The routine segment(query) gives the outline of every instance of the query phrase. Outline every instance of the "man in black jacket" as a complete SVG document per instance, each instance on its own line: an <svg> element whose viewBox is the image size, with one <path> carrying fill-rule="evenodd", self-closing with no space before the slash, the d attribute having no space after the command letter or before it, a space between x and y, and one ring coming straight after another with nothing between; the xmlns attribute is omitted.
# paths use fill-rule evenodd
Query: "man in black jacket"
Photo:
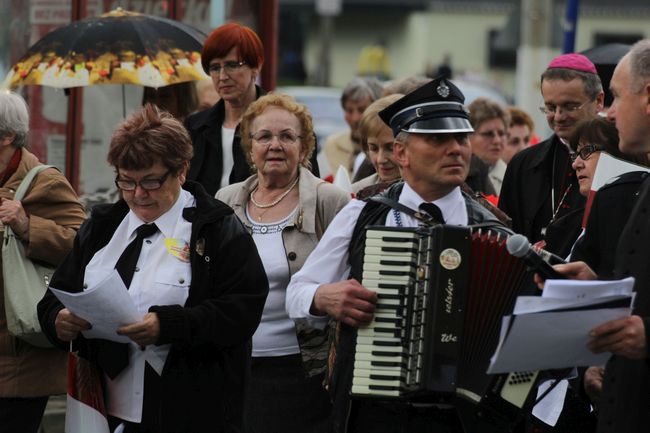
<svg viewBox="0 0 650 433"><path fill-rule="evenodd" d="M599 248L616 248L614 268L612 274L614 278L635 277L636 300L632 316L604 323L591 331L590 349L596 353L609 352L613 354L606 366L603 379L598 374L586 375L586 385L594 394L602 389L598 402L598 433L637 433L646 432L650 423L650 412L648 406L650 399L650 361L648 347L650 327L650 269L648 262L650 239L650 225L647 218L650 212L650 177L633 174L625 176L618 182L606 187L607 198L617 196L630 200L630 184L635 191L636 201L629 213L611 209L617 203L612 203L609 209L600 207L592 208L588 225L600 226L604 224L625 225L616 246L613 239ZM646 39L636 43L617 66L611 81L611 89L615 100L607 113L609 119L616 122L620 139L619 147L622 152L630 154L650 154L650 40ZM557 266L557 270L573 278L582 279L596 279L596 274L583 261ZM611 271L600 266L599 275L606 275Z"/></svg>
<svg viewBox="0 0 650 433"><path fill-rule="evenodd" d="M577 54L567 54L556 57L541 76L541 90L545 105L540 107L554 133L552 137L515 155L507 166L498 206L512 218L514 231L524 235L533 243L545 238L547 227L560 218L574 211L580 212L584 205L584 197L580 195L577 180L570 161L568 142L580 120L596 115L602 109L604 95L599 77L593 64L584 56ZM562 234L554 238L560 241L545 247L559 255L565 256L579 233L581 221L579 217L570 220L569 224L561 229Z"/></svg>

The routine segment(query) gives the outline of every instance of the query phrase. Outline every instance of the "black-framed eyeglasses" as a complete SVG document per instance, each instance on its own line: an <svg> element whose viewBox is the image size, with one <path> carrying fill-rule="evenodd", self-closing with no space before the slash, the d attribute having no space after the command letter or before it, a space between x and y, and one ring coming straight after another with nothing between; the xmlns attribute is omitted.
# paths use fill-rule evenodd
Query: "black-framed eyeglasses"
<svg viewBox="0 0 650 433"><path fill-rule="evenodd" d="M587 104L593 101L587 101L581 104L572 103L568 103L563 105L557 105L549 104L544 106L538 107L539 109L544 115L549 116L555 115L559 108L560 115L565 114L571 114L575 113L583 108Z"/></svg>
<svg viewBox="0 0 650 433"><path fill-rule="evenodd" d="M143 179L139 181L129 180L117 178L115 180L115 184L120 190L127 191L133 191L139 186L144 190L149 191L160 189L171 173L169 169L162 177L158 178L151 178Z"/></svg>
<svg viewBox="0 0 650 433"><path fill-rule="evenodd" d="M591 144L583 147L578 151L570 154L570 158L572 163L579 157L584 161L588 160L591 155L596 152L603 151L604 147L593 144Z"/></svg>
<svg viewBox="0 0 650 433"><path fill-rule="evenodd" d="M226 74L230 74L235 72L247 63L243 61L227 61L222 64L217 63L213 63L209 65L209 70L211 73L220 74L222 68Z"/></svg>
<svg viewBox="0 0 650 433"><path fill-rule="evenodd" d="M273 137L277 137L279 141L282 145L290 145L295 143L299 139L303 137L290 130L285 130L278 133L274 135L271 131L265 130L261 130L253 134L250 134L250 138L263 145L269 145L273 139Z"/></svg>

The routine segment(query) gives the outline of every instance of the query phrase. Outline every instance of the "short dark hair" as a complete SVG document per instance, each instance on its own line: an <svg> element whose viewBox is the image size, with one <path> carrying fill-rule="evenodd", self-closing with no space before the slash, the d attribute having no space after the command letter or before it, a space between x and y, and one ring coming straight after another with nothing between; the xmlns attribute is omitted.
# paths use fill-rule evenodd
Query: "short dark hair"
<svg viewBox="0 0 650 433"><path fill-rule="evenodd" d="M201 55L201 60L204 71L209 75L209 66L212 59L219 57L225 57L232 48L237 48L240 60L245 62L249 66L253 68L261 67L264 62L264 58L263 45L258 35L251 29L238 23L232 22L218 27L212 31L204 43Z"/></svg>
<svg viewBox="0 0 650 433"><path fill-rule="evenodd" d="M469 113L469 119L471 124L475 131L477 130L482 123L494 119L500 119L503 123L505 131L508 129L510 122L510 117L508 112L497 102L484 97L479 97L472 102L468 107Z"/></svg>
<svg viewBox="0 0 650 433"><path fill-rule="evenodd" d="M191 160L193 153L192 143L189 134L181 122L168 113L151 104L146 104L143 108L135 112L117 127L111 139L107 160L115 169L140 170L151 167L159 160L171 171L175 174L179 173L184 165Z"/></svg>
<svg viewBox="0 0 650 433"><path fill-rule="evenodd" d="M579 122L573 135L569 141L569 145L574 152L577 151L580 142L594 144L603 147L604 151L617 158L638 164L647 166L648 162L645 155L627 155L622 153L619 149L619 133L614 123L605 118L600 116L596 116Z"/></svg>
<svg viewBox="0 0 650 433"><path fill-rule="evenodd" d="M559 80L568 82L577 79L582 80L584 87L584 92L591 101L596 100L599 94L603 91L602 84L600 77L596 74L565 68L551 68L544 71L541 76L541 80L542 84L546 80Z"/></svg>

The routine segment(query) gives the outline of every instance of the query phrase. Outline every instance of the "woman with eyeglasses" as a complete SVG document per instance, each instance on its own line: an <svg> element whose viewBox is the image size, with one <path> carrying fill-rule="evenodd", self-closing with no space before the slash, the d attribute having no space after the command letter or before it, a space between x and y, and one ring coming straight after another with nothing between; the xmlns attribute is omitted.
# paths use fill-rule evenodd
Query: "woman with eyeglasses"
<svg viewBox="0 0 650 433"><path fill-rule="evenodd" d="M618 148L619 140L618 132L614 124L605 118L599 116L581 121L576 126L576 130L569 141L571 151L570 158L572 162L572 167L575 171L580 194L585 197L589 197L594 176L599 159L602 152L623 160L636 163L644 163L641 159L623 154ZM558 218L552 217L546 230L546 248L561 251L571 251L574 244L582 232L581 228L585 207L581 206ZM613 232L620 229L621 228L612 228Z"/></svg>
<svg viewBox="0 0 650 433"><path fill-rule="evenodd" d="M474 130L470 137L470 141L472 148L472 154L480 159L488 167L488 178L497 195L499 196L506 168L506 164L502 159L507 137L508 128L510 117L507 111L499 104L486 98L478 98L468 106L470 121ZM474 159L471 164L476 165Z"/></svg>
<svg viewBox="0 0 650 433"><path fill-rule="evenodd" d="M249 105L265 92L255 84L264 62L263 44L257 34L251 29L236 23L228 23L214 29L204 43L201 55L203 69L211 78L220 99L213 107L186 117L185 125L190 134L194 148L194 153L188 174L188 179L198 181L212 196L220 188L244 179L250 174L240 144L239 123L243 114Z"/></svg>
<svg viewBox="0 0 650 433"><path fill-rule="evenodd" d="M204 43L201 55L201 60L204 71L209 74L220 99L213 107L189 116L185 122L194 146L194 152L187 178L198 182L212 195L224 186L245 180L252 173L242 150L239 124L244 113L250 104L266 92L256 84L264 62L264 49L259 37L252 29L234 22L222 25L213 30ZM314 155L312 171L318 176L318 169Z"/></svg>
<svg viewBox="0 0 650 433"><path fill-rule="evenodd" d="M269 282L269 293L260 324L252 339L252 363L251 380L246 397L245 415L247 433L294 433L330 431L329 419L331 408L329 397L323 386L327 364L330 322L327 318L315 317L313 321L297 323L290 319L285 310L286 288L292 275L299 270L336 214L350 199L349 194L311 174L308 168L310 156L315 148L312 119L306 107L287 95L269 94L252 103L244 115L241 124L243 151L256 173L246 180L220 190L216 197L230 205L252 235L263 262Z"/></svg>
<svg viewBox="0 0 650 433"><path fill-rule="evenodd" d="M253 241L229 207L207 194L200 184L185 180L193 147L188 134L178 119L148 103L118 127L111 140L108 159L116 172L116 184L124 198L114 204L95 205L91 216L79 231L72 250L53 276L50 287L70 292L83 292L111 280L110 293L126 290L141 320L115 328L115 339L86 338L82 332L96 325L72 313L49 290L37 308L41 326L52 342L62 350L76 350L98 368L103 377L105 405L111 431L119 427L123 433L186 433L242 431L243 394L249 371L249 341L259 322L268 291L266 275Z"/></svg>

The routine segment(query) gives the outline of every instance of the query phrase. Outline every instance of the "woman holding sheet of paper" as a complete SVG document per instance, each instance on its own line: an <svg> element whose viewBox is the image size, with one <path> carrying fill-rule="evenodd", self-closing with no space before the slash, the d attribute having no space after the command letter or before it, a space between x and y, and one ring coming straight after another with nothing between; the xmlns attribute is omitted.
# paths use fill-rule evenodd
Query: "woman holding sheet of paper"
<svg viewBox="0 0 650 433"><path fill-rule="evenodd" d="M118 127L111 140L108 161L116 170L116 184L124 198L113 205L99 205L94 208L91 217L80 230L71 253L52 278L51 287L69 292L79 292L95 287L115 272L124 284L113 284L112 290L127 290L142 320L116 328L116 335L128 338L129 344L83 336L82 332L91 328L92 323L72 313L49 291L39 305L39 318L44 331L54 344L67 351L70 341L81 355L95 363L104 374L106 406L112 428L122 424L125 432L203 432L208 424L214 432L240 431L244 384L250 359L248 343L259 322L268 289L266 275L252 240L230 208L208 195L200 185L185 180L192 153L191 139L178 120L151 105L147 105Z"/></svg>

